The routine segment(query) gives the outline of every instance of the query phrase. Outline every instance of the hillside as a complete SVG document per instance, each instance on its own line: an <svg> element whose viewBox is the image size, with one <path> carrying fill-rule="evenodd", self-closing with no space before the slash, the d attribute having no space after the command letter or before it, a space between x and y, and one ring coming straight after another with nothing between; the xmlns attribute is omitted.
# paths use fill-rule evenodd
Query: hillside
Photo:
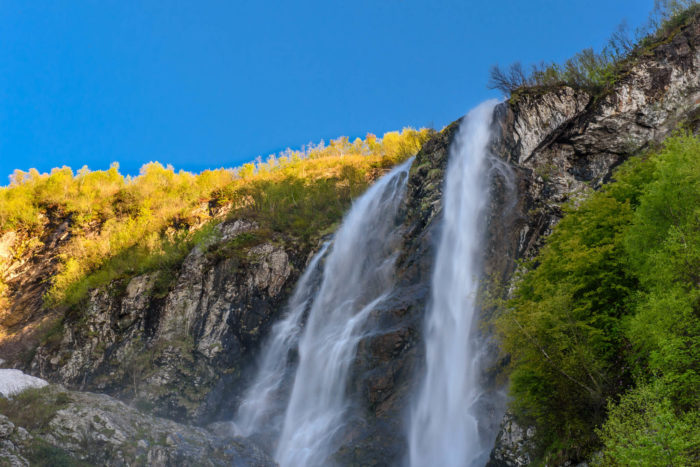
<svg viewBox="0 0 700 467"><path fill-rule="evenodd" d="M386 169L414 154L430 133L426 130L418 131L407 129L400 133L387 133L381 140L373 136L350 143L345 137L301 152L289 150L264 162L250 163L233 170L217 169L195 175L153 163L145 164L137 177L122 177L116 164L106 171L93 172L84 168L75 173L69 168L54 169L50 174L16 171L11 178L10 186L0 189L0 262L2 269L0 280L0 325L6 357L32 360L30 355L18 356L17 351L28 352L36 342L26 338L28 333L41 340L57 334L66 315L82 315L89 291L118 283L125 284L133 277L147 273L154 277L157 296L167 294L172 277L194 245L210 244L210 255L222 259L244 255L243 250L269 241L274 237L293 247L303 257L340 218L352 199ZM255 226L242 243L224 244L218 224L232 219L244 219ZM10 349L14 335L22 335L21 349Z"/></svg>

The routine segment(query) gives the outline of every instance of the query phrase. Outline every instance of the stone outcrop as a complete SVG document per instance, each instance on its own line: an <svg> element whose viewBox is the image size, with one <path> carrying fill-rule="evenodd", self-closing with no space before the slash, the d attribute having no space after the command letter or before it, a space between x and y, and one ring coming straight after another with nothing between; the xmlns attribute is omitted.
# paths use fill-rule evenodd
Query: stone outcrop
<svg viewBox="0 0 700 467"><path fill-rule="evenodd" d="M7 231L0 236L0 320L3 336L0 342L0 355L4 360L15 362L25 361L31 357L33 350L60 313L56 310L46 310L43 306L43 297L50 285L46 278L54 275L60 262L60 248L68 241L70 234L69 229L70 219L50 208L46 213L38 217L43 226L39 229L42 235L37 236L25 231Z"/></svg>
<svg viewBox="0 0 700 467"><path fill-rule="evenodd" d="M113 284L108 288L91 290L85 311L76 319L66 318L58 344L40 346L29 367L30 372L77 389L105 392L153 410L158 414L181 420L192 420L202 423L231 412L235 399L226 388L240 386L260 340L284 303L304 264L301 256L292 245L286 245L274 237L255 239L259 229L255 223L233 219L218 226L218 233L211 241L194 249L186 258L179 271L165 291L159 290L161 278L154 274L134 277L126 284Z"/></svg>
<svg viewBox="0 0 700 467"><path fill-rule="evenodd" d="M34 425L28 429L18 425L5 415L0 415L0 460L10 466L49 465L164 466L198 465L205 466L251 466L264 467L277 465L266 454L248 441L229 436L220 436L202 428L183 425L172 421L143 413L108 396L84 392L67 391L55 386L39 390L31 390L31 406L17 409L37 412L28 420Z"/></svg>
<svg viewBox="0 0 700 467"><path fill-rule="evenodd" d="M534 440L535 430L533 427L521 427L510 413L506 413L501 423L501 427L489 460L489 467L519 467L529 465L533 459L532 453L535 448Z"/></svg>

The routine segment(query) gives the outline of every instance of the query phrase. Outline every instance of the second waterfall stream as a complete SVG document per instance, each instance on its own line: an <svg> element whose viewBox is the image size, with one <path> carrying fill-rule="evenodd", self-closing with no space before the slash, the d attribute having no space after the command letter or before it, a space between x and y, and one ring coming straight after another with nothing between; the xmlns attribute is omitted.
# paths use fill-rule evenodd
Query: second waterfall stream
<svg viewBox="0 0 700 467"><path fill-rule="evenodd" d="M393 289L394 263L398 253L398 211L404 195L411 158L380 179L356 200L333 239L332 244L324 262L321 283L316 285L309 270L299 282L286 317L274 328L266 346L256 380L249 391L235 420L239 433L247 436L262 432L280 436L274 458L284 467L329 465L329 457L335 450L346 418L349 401L346 392L348 374L359 342L366 334L365 322L370 313ZM297 346L299 358L284 416L275 420L273 412L268 418L259 416L274 410L276 395L285 386L284 371L289 355ZM310 263L310 270L315 269L325 248ZM304 329L299 330L308 312Z"/></svg>
<svg viewBox="0 0 700 467"><path fill-rule="evenodd" d="M351 402L347 393L348 379L359 342L373 330L366 328L367 317L394 290L395 262L401 245L400 210L405 194L411 159L392 170L356 200L333 239L321 248L298 283L285 315L273 328L263 349L256 377L246 393L234 421L238 434L245 436L262 436L276 445L275 460L283 467L311 467L333 465L332 457L340 445ZM481 392L479 387L480 351L475 324L478 318L475 298L479 285L483 229L480 221L489 197L486 169L491 120L496 101L489 101L472 110L463 120L450 149L443 199L443 215L424 330L426 358L424 375L415 375L420 380L409 419L407 460L411 467L466 467L483 465L493 440L484 438L480 425L478 408Z"/></svg>

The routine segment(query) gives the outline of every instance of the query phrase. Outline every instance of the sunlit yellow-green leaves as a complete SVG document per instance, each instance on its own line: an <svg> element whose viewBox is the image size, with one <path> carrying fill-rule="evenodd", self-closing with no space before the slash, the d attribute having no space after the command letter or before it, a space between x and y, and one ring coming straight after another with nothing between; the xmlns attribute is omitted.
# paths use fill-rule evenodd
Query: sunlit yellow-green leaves
<svg viewBox="0 0 700 467"><path fill-rule="evenodd" d="M136 177L122 176L116 163L107 171L89 171L86 166L75 173L68 167L54 169L46 175L33 169L27 172L15 171L8 186L0 189L0 234L12 230L37 238L57 227L50 222L68 221L70 237L60 250L61 264L46 297L48 305L78 303L90 288L106 284L115 279L149 271L176 267L195 242L202 225L212 221L210 206L227 207L233 216L244 216L258 222L261 228L279 232L304 242L329 228L340 218L352 199L363 191L382 171L415 154L430 134L430 130L406 128L400 132L390 132L379 138L370 134L351 143L345 136L326 144L313 145L301 151L288 150L236 169L208 170L196 175L154 162L146 163ZM4 283L0 288L0 296L7 287Z"/></svg>

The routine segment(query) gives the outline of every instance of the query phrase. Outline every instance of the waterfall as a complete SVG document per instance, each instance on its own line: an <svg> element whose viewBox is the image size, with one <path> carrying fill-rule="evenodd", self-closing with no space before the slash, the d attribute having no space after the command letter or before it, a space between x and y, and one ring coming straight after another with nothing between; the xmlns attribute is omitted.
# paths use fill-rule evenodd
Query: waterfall
<svg viewBox="0 0 700 467"><path fill-rule="evenodd" d="M481 352L478 340L476 295L478 290L481 265L482 215L488 200L488 187L485 182L490 126L496 101L487 101L469 112L462 122L450 150L444 193L443 223L432 280L431 300L426 318L425 340L426 356L425 376L412 411L409 433L409 458L411 467L447 466L464 467L485 464L493 439L483 439L480 433L479 406L482 395L479 386L479 361Z"/></svg>
<svg viewBox="0 0 700 467"><path fill-rule="evenodd" d="M325 257L320 285L312 277L324 252L317 254L297 286L286 317L273 328L257 376L240 407L235 423L241 434L248 435L265 430L280 432L275 458L283 467L330 465L329 458L337 447L338 438L342 431L350 402L346 392L349 374L359 341L366 335L365 322L371 312L389 293L393 287L394 267L400 237L398 216L412 159L397 167L378 181L356 200L335 235ZM299 356L291 392L281 425L279 402L289 354L296 346ZM308 318L299 338L300 328L308 309Z"/></svg>
<svg viewBox="0 0 700 467"><path fill-rule="evenodd" d="M283 386L290 375L290 355L297 347L303 321L318 287L318 279L321 272L320 263L328 248L329 242L326 242L311 260L298 282L287 307L286 315L272 327L269 338L265 342L257 372L252 384L246 392L234 420L235 430L238 435L247 437L256 434L264 433L273 437L278 436L281 429L282 413L286 399Z"/></svg>

